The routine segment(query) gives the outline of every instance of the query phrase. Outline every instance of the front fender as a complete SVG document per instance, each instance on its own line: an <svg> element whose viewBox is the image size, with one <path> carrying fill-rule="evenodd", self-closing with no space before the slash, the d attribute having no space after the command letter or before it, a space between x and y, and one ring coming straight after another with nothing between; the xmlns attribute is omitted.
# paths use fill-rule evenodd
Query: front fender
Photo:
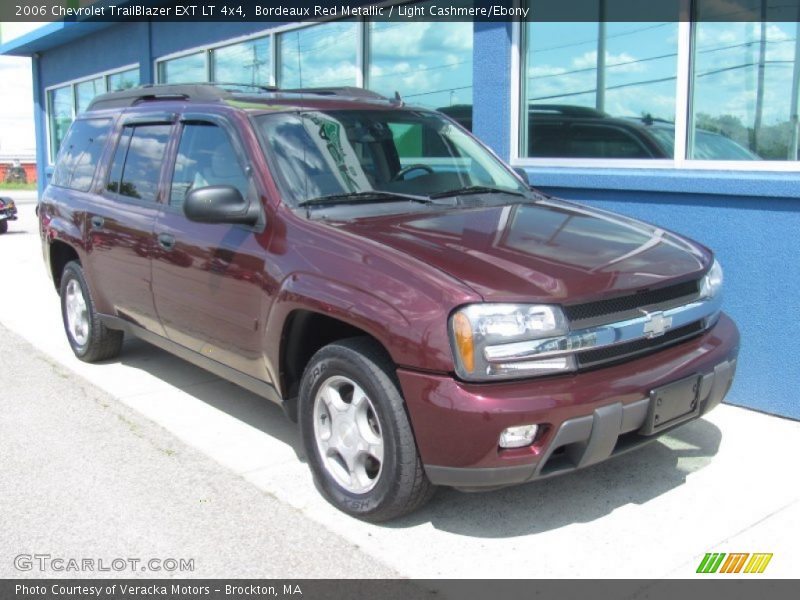
<svg viewBox="0 0 800 600"><path fill-rule="evenodd" d="M265 331L267 361L273 371L273 380L278 381L281 339L284 324L291 313L296 310L308 310L336 319L363 330L381 343L398 366L413 367L423 364L432 370L452 370L452 360L448 353L444 354L441 347L428 346L428 336L405 317L398 309L371 293L318 274L306 273L294 273L284 280L270 310Z"/></svg>

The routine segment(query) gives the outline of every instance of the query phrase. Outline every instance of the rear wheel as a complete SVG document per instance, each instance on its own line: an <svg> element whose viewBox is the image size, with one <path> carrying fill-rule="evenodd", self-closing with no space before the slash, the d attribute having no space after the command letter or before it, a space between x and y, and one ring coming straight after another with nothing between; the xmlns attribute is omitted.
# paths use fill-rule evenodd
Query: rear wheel
<svg viewBox="0 0 800 600"><path fill-rule="evenodd" d="M80 359L86 362L95 362L116 357L120 352L123 340L123 332L107 328L101 321L95 310L94 304L80 264L76 261L71 261L65 266L62 274L60 292L61 296L62 316L67 337L74 354Z"/></svg>
<svg viewBox="0 0 800 600"><path fill-rule="evenodd" d="M339 509L355 517L374 522L390 520L418 509L430 499L435 489L424 473L401 395L393 377L394 367L380 346L368 338L353 338L325 346L313 356L302 378L299 399L299 412L301 432L309 463L318 485L326 499Z"/></svg>

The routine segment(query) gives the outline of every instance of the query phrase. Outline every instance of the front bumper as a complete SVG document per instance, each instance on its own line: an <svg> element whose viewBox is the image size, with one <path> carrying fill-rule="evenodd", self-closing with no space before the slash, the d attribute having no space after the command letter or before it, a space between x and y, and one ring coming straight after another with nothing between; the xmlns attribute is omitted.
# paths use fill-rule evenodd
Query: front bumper
<svg viewBox="0 0 800 600"><path fill-rule="evenodd" d="M435 484L468 489L482 489L516 484L585 467L652 441L656 435L645 435L651 390L694 375L700 375L696 418L708 412L722 401L732 384L739 347L739 335L735 324L723 314L718 323L701 336L656 353L613 366L571 375L507 383L467 384L446 376L399 369L398 374L413 425L419 451L429 479ZM498 445L499 434L508 426L539 423L540 433L531 447L502 450Z"/></svg>

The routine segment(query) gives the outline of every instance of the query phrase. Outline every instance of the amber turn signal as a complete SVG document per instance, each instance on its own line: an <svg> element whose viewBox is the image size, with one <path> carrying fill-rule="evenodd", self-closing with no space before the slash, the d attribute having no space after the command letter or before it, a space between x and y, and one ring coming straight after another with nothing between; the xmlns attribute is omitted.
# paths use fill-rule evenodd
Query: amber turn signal
<svg viewBox="0 0 800 600"><path fill-rule="evenodd" d="M471 374L474 370L475 366L474 348L472 326L467 316L462 313L456 313L453 318L453 326L455 343L463 369Z"/></svg>

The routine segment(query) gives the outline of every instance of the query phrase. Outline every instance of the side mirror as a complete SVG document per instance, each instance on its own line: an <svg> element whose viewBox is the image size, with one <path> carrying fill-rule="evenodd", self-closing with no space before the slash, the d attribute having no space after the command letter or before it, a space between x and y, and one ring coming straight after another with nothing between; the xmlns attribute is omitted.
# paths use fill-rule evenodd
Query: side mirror
<svg viewBox="0 0 800 600"><path fill-rule="evenodd" d="M184 213L189 220L202 223L224 223L250 225L254 225L258 222L259 214L257 206L251 208L251 203L244 199L238 189L232 186L224 185L219 185L193 189L187 194L183 207Z"/></svg>
<svg viewBox="0 0 800 600"><path fill-rule="evenodd" d="M524 168L520 167L514 167L513 169L516 174L520 177L527 186L530 186L530 183L529 178L527 172Z"/></svg>

